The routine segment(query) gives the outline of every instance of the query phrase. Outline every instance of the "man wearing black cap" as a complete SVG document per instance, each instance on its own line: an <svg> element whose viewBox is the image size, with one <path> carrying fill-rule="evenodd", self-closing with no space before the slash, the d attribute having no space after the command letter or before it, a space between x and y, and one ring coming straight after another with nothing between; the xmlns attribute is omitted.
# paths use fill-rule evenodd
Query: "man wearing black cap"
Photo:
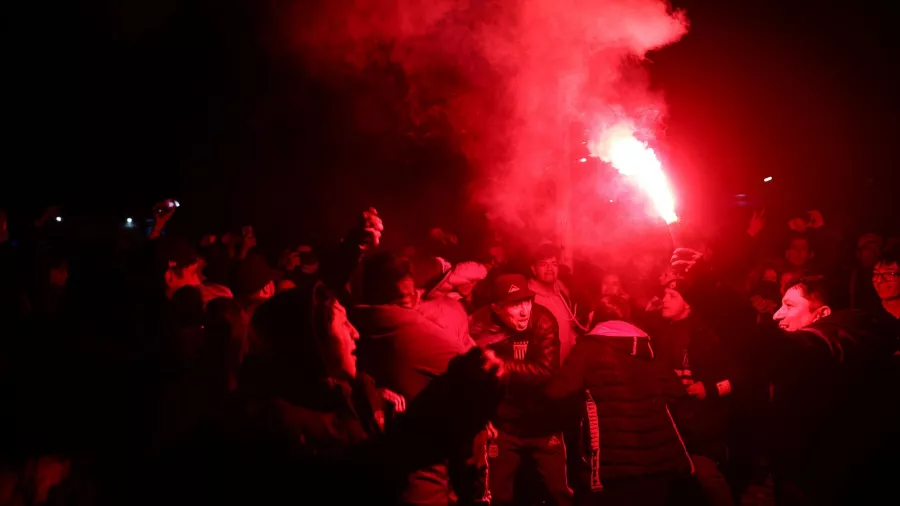
<svg viewBox="0 0 900 506"><path fill-rule="evenodd" d="M559 331L556 319L547 308L534 303L534 295L523 275L505 274L497 277L493 287L492 304L472 314L470 333L479 346L493 350L504 362L504 371L508 380L506 396L493 421L498 430L496 442L490 449L490 488L493 504L512 504L514 500L514 482L522 458L531 458L555 505L571 504L572 494L566 479L566 452L559 424L538 392L559 369Z"/></svg>

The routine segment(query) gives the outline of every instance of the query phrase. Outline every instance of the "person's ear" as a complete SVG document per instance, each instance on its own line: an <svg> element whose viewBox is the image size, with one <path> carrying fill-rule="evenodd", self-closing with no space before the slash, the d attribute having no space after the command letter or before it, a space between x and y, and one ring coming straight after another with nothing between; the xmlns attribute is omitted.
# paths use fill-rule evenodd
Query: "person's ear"
<svg viewBox="0 0 900 506"><path fill-rule="evenodd" d="M494 313L500 315L502 312L502 307L497 304L491 304L491 308Z"/></svg>
<svg viewBox="0 0 900 506"><path fill-rule="evenodd" d="M817 315L816 320L827 317L831 315L832 311L830 307L826 305L821 307L817 310Z"/></svg>
<svg viewBox="0 0 900 506"><path fill-rule="evenodd" d="M537 271L536 266L532 265L530 268L531 271L533 276L536 277L537 277Z"/></svg>

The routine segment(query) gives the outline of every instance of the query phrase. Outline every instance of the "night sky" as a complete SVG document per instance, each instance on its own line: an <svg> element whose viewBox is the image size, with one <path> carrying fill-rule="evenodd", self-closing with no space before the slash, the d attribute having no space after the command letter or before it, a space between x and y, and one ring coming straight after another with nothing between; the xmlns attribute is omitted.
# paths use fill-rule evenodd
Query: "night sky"
<svg viewBox="0 0 900 506"><path fill-rule="evenodd" d="M125 0L90 3L54 12L22 2L8 8L12 29L4 31L5 167L0 204L26 214L50 203L62 203L68 212L126 216L171 196L183 202L181 225L192 231L254 223L263 235L288 227L298 236L346 223L359 207L372 203L391 216L397 227L412 230L435 224L465 229L478 210L456 211L466 204L467 164L456 148L441 137L411 140L401 104L406 90L389 64L340 80L324 80L307 72L298 58L273 46L272 1ZM684 0L674 4L687 10L692 29L681 42L650 55L649 67L655 87L664 91L671 109L665 140L678 167L672 175L687 197L718 205L741 193L759 204L778 202L799 209L811 204L850 216L897 212L889 197L900 183L896 168L897 67L890 16L872 6L844 3L837 9L812 1L735 2ZM776 178L769 186L761 183L764 176Z"/></svg>

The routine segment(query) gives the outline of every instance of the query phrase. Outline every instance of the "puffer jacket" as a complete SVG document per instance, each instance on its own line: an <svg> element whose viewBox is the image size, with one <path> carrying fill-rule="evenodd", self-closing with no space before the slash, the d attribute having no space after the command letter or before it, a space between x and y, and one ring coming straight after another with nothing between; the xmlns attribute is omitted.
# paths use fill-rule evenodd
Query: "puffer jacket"
<svg viewBox="0 0 900 506"><path fill-rule="evenodd" d="M561 400L580 395L585 402L586 429L584 455L590 463L590 482L592 491L603 490L603 483L655 475L687 473L692 472L693 466L671 414L670 405L684 398L684 392L673 370L655 358L655 353L648 335L630 323L619 321L608 321L597 325L577 342L558 375L544 390L550 399Z"/></svg>
<svg viewBox="0 0 900 506"><path fill-rule="evenodd" d="M358 328L361 336L357 346L358 365L360 369L373 377L379 387L387 388L411 400L436 377L444 373L451 359L467 352L472 346L467 346L457 336L433 323L414 310L392 305L358 306L351 311L351 319Z"/></svg>
<svg viewBox="0 0 900 506"><path fill-rule="evenodd" d="M470 333L478 346L494 351L504 362L504 367L508 378L506 394L493 421L499 430L522 437L534 437L550 435L561 429L560 421L548 415L547 402L540 397L539 390L559 371L559 349L558 324L549 309L534 303L528 327L523 332L517 332L503 325L489 305L474 313L470 320Z"/></svg>
<svg viewBox="0 0 900 506"><path fill-rule="evenodd" d="M468 316L464 307L459 301L447 296L439 295L420 302L416 310L427 319L442 328L452 333L467 350L475 345L469 333L469 327Z"/></svg>

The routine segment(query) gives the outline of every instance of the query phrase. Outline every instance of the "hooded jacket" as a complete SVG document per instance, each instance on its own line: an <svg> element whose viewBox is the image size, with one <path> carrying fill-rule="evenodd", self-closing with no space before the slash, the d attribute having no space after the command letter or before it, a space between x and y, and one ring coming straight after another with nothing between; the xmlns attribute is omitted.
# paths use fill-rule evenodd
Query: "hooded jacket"
<svg viewBox="0 0 900 506"><path fill-rule="evenodd" d="M560 400L579 395L584 397L587 428L585 454L591 464L591 490L602 491L603 483L666 473L671 474L692 472L692 465L668 406L684 396L684 392L674 372L657 359L649 336L635 325L621 321L607 321L597 325L576 343L558 375L546 388L545 394L552 399Z"/></svg>

